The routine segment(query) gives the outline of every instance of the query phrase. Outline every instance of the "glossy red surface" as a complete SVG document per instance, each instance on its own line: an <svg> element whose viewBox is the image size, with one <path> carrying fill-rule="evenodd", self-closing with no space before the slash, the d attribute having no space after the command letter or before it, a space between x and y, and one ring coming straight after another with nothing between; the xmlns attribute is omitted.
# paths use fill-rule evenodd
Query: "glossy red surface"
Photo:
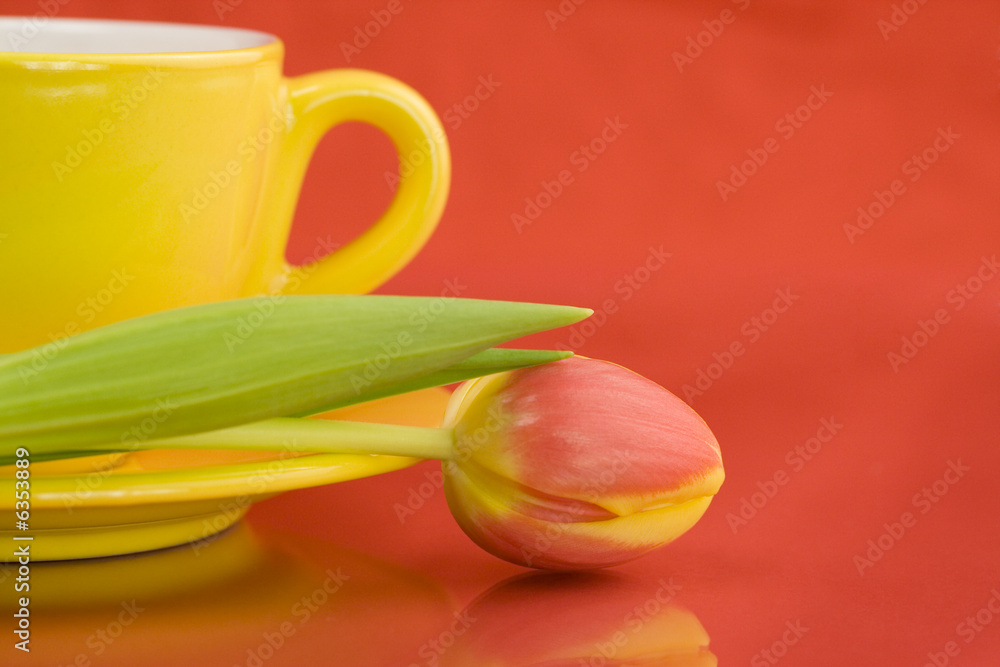
<svg viewBox="0 0 1000 667"><path fill-rule="evenodd" d="M128 590L114 590L111 599L74 602L77 654L95 665L533 665L603 665L644 649L661 651L661 664L713 664L707 654L663 656L665 648L701 644L700 624L720 665L1000 665L1000 441L1000 266L998 4L990 1L801 3L792 0L715 2L408 2L357 53L343 48L392 2L189 0L151 4L92 0L67 4L59 14L203 22L265 29L285 39L289 74L345 65L380 70L412 84L438 109L450 133L455 169L451 200L438 233L418 259L380 291L567 303L596 308L592 322L533 339L532 345L561 345L633 368L690 401L711 426L722 447L728 480L701 523L676 543L615 571L625 582L568 578L506 582L526 571L481 552L451 520L432 463L376 478L285 494L253 508L238 553L258 564L213 582L180 562L162 573L176 588L98 652L85 638L114 621ZM394 165L388 142L366 128L344 128L322 143L306 182L290 255L305 258L332 224L346 240L389 201L384 173ZM319 590L340 564L358 571L356 592L347 584L272 652L261 648L287 620L298 624L294 601ZM0 11L32 14L50 3L6 1ZM116 561L101 561L70 576L87 577Z"/></svg>

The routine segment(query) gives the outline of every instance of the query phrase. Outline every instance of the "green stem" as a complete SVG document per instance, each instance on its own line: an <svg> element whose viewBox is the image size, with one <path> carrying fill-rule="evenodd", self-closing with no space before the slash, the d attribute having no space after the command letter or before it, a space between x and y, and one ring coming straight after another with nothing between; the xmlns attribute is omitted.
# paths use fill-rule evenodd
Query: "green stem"
<svg viewBox="0 0 1000 667"><path fill-rule="evenodd" d="M225 429L157 440L148 440L130 444L125 451L161 449L228 449L353 454L380 454L444 460L455 456L453 430L445 428L433 428L317 419L277 418ZM88 448L89 451L113 449L109 447ZM122 446L114 446L114 451L122 451Z"/></svg>

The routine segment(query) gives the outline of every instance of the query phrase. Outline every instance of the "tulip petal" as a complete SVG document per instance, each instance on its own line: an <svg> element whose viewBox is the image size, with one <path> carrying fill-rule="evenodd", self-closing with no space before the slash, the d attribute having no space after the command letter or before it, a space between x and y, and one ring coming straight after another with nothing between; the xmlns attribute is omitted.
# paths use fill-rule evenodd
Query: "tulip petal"
<svg viewBox="0 0 1000 667"><path fill-rule="evenodd" d="M445 477L445 490L449 505L463 531L485 550L516 564L545 569L589 569L619 564L639 557L676 539L696 524L710 504L712 496L698 497L676 505L669 505L628 515L593 521L579 521L573 516L563 516L571 520L559 521L518 512L504 494L497 494L463 469Z"/></svg>
<svg viewBox="0 0 1000 667"><path fill-rule="evenodd" d="M615 364L577 357L545 365L491 376L466 383L454 396L445 422L454 426L456 459L445 463L446 493L454 515L465 532L483 548L511 562L540 568L587 569L626 562L679 537L701 518L725 478L719 445L704 421L684 402L660 386Z"/></svg>

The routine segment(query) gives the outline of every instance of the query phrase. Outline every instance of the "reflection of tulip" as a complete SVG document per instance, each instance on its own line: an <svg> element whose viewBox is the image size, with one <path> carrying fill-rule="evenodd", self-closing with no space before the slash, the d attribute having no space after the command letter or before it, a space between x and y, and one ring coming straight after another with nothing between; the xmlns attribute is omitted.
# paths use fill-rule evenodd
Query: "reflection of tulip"
<svg viewBox="0 0 1000 667"><path fill-rule="evenodd" d="M537 367L490 376L466 383L454 397L449 414L455 425L457 457L444 465L448 503L461 526L481 547L509 561L534 567L564 569L601 567L630 560L677 538L698 522L724 478L719 446L706 424L688 405L658 385L615 364L577 357Z"/></svg>
<svg viewBox="0 0 1000 667"><path fill-rule="evenodd" d="M709 636L697 617L691 612L674 604L673 599L681 586L671 579L646 582L607 573L535 573L506 580L478 597L459 616L469 620L468 630L456 636L453 646L441 651L440 664L444 667L475 665L479 667L610 667L630 665L656 665L664 667L716 667L717 659L709 649Z"/></svg>

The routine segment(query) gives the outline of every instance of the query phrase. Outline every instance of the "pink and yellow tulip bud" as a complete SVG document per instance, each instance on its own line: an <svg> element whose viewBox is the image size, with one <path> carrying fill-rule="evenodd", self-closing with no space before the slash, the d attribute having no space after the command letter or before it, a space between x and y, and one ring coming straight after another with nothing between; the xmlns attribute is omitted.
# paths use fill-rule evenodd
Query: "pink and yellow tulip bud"
<svg viewBox="0 0 1000 667"><path fill-rule="evenodd" d="M484 549L515 564L551 569L586 569L615 565L635 558L678 538L700 519L725 478L719 445L704 421L685 403L659 385L616 364L576 357L544 365L490 376L465 383L454 395L445 420L454 426L457 454L443 465L448 504L463 530Z"/></svg>

